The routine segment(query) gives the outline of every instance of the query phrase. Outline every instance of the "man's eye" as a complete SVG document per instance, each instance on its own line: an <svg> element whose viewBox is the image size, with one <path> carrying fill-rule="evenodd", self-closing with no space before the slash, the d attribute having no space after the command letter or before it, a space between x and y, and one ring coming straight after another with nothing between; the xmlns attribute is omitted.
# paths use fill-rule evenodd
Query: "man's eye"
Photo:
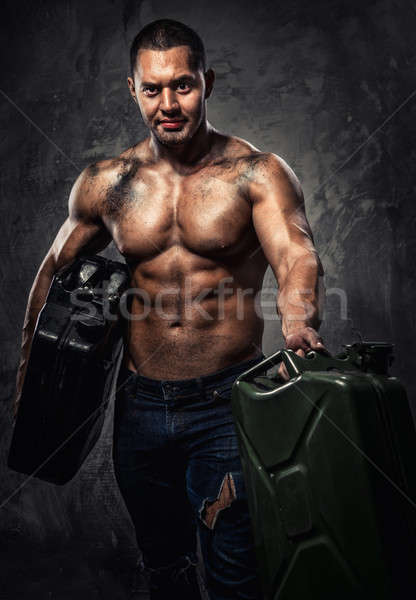
<svg viewBox="0 0 416 600"><path fill-rule="evenodd" d="M190 87L189 83L185 82L180 82L177 87L182 91L184 91L190 88Z"/></svg>
<svg viewBox="0 0 416 600"><path fill-rule="evenodd" d="M147 86L143 88L143 91L147 94L153 95L156 91L157 93L157 88L154 86Z"/></svg>

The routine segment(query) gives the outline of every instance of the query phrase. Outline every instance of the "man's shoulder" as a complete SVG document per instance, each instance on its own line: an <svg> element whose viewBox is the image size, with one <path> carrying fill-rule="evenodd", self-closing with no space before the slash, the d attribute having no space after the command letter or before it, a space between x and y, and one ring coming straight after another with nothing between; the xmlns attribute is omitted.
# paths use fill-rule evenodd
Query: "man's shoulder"
<svg viewBox="0 0 416 600"><path fill-rule="evenodd" d="M287 182L293 185L300 185L294 172L287 162L280 156L273 152L259 150L244 140L236 139L239 140L240 147L243 153L241 157L242 163L245 170L245 174L248 181L259 184L274 181Z"/></svg>
<svg viewBox="0 0 416 600"><path fill-rule="evenodd" d="M93 163L86 167L83 172L84 177L92 183L96 183L100 187L105 184L109 186L114 185L118 182L121 177L127 176L133 169L136 173L138 169L144 162L144 157L138 145L130 148L124 151L118 156L101 160Z"/></svg>
<svg viewBox="0 0 416 600"><path fill-rule="evenodd" d="M252 172L259 166L259 170L266 169L283 169L288 166L281 157L274 153L261 150L256 147L248 141L238 136L224 135L224 137L227 141L225 148L224 158L235 162L240 165L244 168L248 168Z"/></svg>
<svg viewBox="0 0 416 600"><path fill-rule="evenodd" d="M286 190L291 190L300 197L302 196L301 186L297 177L294 172L285 160L276 153L260 150L244 139L234 136L228 136L228 140L225 153L229 158L240 181L245 195L253 203L261 190Z"/></svg>
<svg viewBox="0 0 416 600"><path fill-rule="evenodd" d="M98 217L102 214L107 196L124 178L127 179L136 174L142 162L137 145L123 152L118 156L97 161L84 168L77 179L72 189L69 200L70 213L77 214L93 215Z"/></svg>

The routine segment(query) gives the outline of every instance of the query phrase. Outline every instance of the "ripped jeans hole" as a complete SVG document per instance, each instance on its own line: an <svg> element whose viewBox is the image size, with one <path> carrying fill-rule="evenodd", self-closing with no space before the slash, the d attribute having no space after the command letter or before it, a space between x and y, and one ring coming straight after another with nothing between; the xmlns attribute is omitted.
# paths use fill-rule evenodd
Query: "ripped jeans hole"
<svg viewBox="0 0 416 600"><path fill-rule="evenodd" d="M209 529L213 530L219 514L223 510L231 505L233 501L237 499L234 480L231 473L227 473L224 477L217 498L214 500L205 499L199 513L201 520Z"/></svg>

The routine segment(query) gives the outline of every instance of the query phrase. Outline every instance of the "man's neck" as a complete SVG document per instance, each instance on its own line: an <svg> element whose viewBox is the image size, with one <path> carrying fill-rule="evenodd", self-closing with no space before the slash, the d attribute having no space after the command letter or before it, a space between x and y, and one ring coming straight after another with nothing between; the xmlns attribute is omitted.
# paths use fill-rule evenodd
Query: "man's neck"
<svg viewBox="0 0 416 600"><path fill-rule="evenodd" d="M191 140L188 140L180 144L170 146L162 144L152 132L149 139L149 150L156 160L162 160L168 162L172 167L191 166L196 164L202 160L209 154L213 144L215 129L205 120L204 120Z"/></svg>

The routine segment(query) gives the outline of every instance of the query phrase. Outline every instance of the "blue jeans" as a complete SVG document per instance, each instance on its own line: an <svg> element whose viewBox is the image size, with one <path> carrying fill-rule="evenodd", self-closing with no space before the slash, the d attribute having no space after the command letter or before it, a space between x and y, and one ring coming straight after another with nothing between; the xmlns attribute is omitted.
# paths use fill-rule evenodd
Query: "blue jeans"
<svg viewBox="0 0 416 600"><path fill-rule="evenodd" d="M261 595L246 493L233 418L230 403L232 386L237 376L264 359L264 354L197 378L181 380L154 380L136 373L122 366L118 377L114 419L113 458L115 475L122 496L135 528L136 538L143 555L143 565L149 576L152 600L182 599L197 600L201 598L196 578L196 532L198 528L205 569L207 587L211 600L233 599L260 600Z"/></svg>

